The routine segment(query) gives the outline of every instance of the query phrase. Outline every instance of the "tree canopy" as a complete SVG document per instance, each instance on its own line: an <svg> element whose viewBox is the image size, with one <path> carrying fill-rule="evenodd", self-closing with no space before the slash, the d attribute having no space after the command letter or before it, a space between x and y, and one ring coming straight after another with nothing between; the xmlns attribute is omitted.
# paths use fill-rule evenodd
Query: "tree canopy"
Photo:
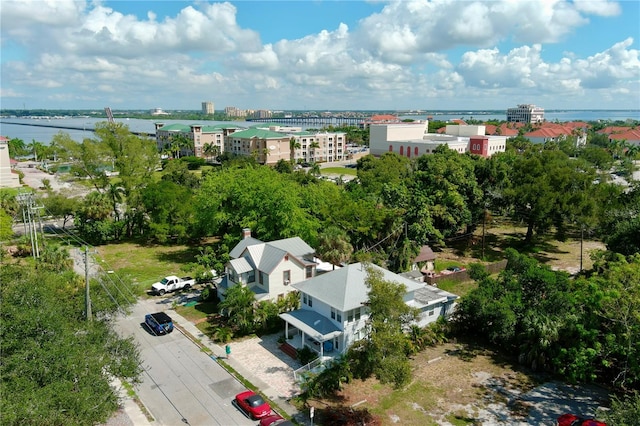
<svg viewBox="0 0 640 426"><path fill-rule="evenodd" d="M0 268L0 337L2 343L2 360L0 364L1 390L0 408L3 424L76 425L104 423L119 406L118 396L110 383L112 375L135 382L140 372L138 352L131 340L118 337L107 319L88 322L84 320L82 283L73 272L60 267L60 255L52 255L48 263L57 267L34 269L30 266L6 265ZM98 291L91 294L98 308L106 295ZM98 309L96 314L106 313Z"/></svg>

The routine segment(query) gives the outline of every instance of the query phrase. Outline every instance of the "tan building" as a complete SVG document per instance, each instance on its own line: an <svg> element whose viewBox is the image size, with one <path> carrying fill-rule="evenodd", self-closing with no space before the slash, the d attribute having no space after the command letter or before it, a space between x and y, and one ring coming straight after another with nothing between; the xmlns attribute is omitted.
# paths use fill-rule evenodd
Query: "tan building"
<svg viewBox="0 0 640 426"><path fill-rule="evenodd" d="M269 130L257 128L251 128L238 131L228 135L224 140L224 152L228 152L235 155L248 156L254 156L259 163L272 165L277 163L280 159L290 160L290 136L286 134L275 132Z"/></svg>
<svg viewBox="0 0 640 426"><path fill-rule="evenodd" d="M346 133L312 132L303 131L289 135L294 138L300 147L295 150L294 162L329 162L340 161L344 159L346 151Z"/></svg>
<svg viewBox="0 0 640 426"><path fill-rule="evenodd" d="M275 124L256 125L254 128L279 134L286 137L288 142L287 147L287 159L291 161L291 154L289 149L291 145L290 140L295 138L295 151L293 160L297 163L302 162L329 162L340 161L345 158L346 150L346 134L341 132L332 133L326 132L312 132L304 131L299 127L282 126ZM271 164L276 162L268 161L267 164Z"/></svg>
<svg viewBox="0 0 640 426"><path fill-rule="evenodd" d="M189 155L193 155L206 159L213 158L224 152L224 143L225 137L243 128L229 124L220 124L212 126L205 126L198 124L187 125L183 124L176 124L166 125L163 123L155 123L157 148L161 152L171 151L171 145L178 135L182 135L193 143L194 151L192 151L187 147L180 148L180 156Z"/></svg>
<svg viewBox="0 0 640 426"><path fill-rule="evenodd" d="M214 103L209 101L204 101L206 102L202 102L202 113L205 115L213 115L215 112Z"/></svg>

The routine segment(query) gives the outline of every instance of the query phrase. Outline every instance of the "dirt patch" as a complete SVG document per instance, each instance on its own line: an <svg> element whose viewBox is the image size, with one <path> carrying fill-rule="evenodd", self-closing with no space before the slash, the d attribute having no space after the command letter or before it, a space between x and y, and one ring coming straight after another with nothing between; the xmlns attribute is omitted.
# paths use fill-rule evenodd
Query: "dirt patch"
<svg viewBox="0 0 640 426"><path fill-rule="evenodd" d="M557 241L551 230L547 235L536 236L534 244L530 247L525 247L523 243L526 233L526 227L504 224L499 226L492 227L486 231L484 252L486 261L494 261L502 259L504 250L508 247L513 247L524 252L528 252L532 257L556 270L566 271L572 274L577 273L580 269L581 261L583 269L590 269L593 263L589 257L593 251L607 249L602 242L589 239L589 235L574 231L568 235L565 241ZM454 261L465 266L479 261L482 257L482 234L480 230L467 240L459 241L436 252L436 261Z"/></svg>
<svg viewBox="0 0 640 426"><path fill-rule="evenodd" d="M436 425L440 426L456 424L491 425L514 425L553 424L556 417L565 412L572 411L588 415L595 415L597 407L605 403L608 394L601 389L589 387L573 387L552 381L545 375L536 374L515 364L501 356L497 352L468 343L448 343L436 348L429 348L413 358L413 381L403 389L396 390L373 379L363 381L357 380L347 385L334 399L311 403L320 410L329 406L339 405L366 408L378 418L382 425Z"/></svg>

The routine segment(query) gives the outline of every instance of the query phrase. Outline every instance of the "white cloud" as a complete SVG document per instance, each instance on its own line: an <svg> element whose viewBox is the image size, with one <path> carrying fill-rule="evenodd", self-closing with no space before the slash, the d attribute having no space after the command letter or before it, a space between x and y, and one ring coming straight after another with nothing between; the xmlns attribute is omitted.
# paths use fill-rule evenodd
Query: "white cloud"
<svg viewBox="0 0 640 426"><path fill-rule="evenodd" d="M122 13L103 4L69 1L2 1L2 44L27 48L28 54L2 63L2 93L29 93L30 87L47 88L47 98L106 101L156 105L171 102L193 105L192 98L227 99L245 107L282 108L289 104L319 108L340 104L344 108L364 108L392 104L419 107L426 99L435 102L448 98L464 102L475 98L482 102L503 96L583 95L590 90L604 89L611 93L638 93L639 55L630 38L589 56L567 51L560 60L548 61L545 49L589 22L588 16L612 16L621 12L618 4L604 0L490 1L391 1L379 12L359 21L352 29L344 23L297 39L283 39L263 46L257 31L240 27L236 20L237 8L230 3L187 3L173 16L160 18L150 9L143 18ZM502 42L519 46L505 51ZM34 91L33 98L45 98Z"/></svg>
<svg viewBox="0 0 640 426"><path fill-rule="evenodd" d="M615 2L607 0L573 0L575 7L578 11L601 16L612 16L619 15L621 11L619 4Z"/></svg>
<svg viewBox="0 0 640 426"><path fill-rule="evenodd" d="M457 70L463 77L467 86L483 88L518 88L524 90L535 87L542 92L583 94L585 90L618 88L627 81L632 81L640 75L639 50L629 48L634 41L630 38L614 45L610 48L584 59L573 60L567 56L556 63L547 63L541 58L542 49L541 45L525 46L511 50L506 54L501 54L498 49L471 51L464 54Z"/></svg>

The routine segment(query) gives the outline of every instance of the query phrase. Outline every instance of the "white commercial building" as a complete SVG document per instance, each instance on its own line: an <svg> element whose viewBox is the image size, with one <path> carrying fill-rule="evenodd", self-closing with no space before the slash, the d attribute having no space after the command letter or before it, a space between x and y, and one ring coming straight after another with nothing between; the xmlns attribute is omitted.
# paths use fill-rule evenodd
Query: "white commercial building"
<svg viewBox="0 0 640 426"><path fill-rule="evenodd" d="M0 136L0 188L11 188L20 187L19 175L12 172L9 151L8 139L4 136Z"/></svg>
<svg viewBox="0 0 640 426"><path fill-rule="evenodd" d="M531 104L521 104L516 107L507 109L506 117L508 122L540 123L544 121L544 109Z"/></svg>
<svg viewBox="0 0 640 426"><path fill-rule="evenodd" d="M370 151L372 155L379 156L387 152L394 152L402 156L413 158L432 153L439 147L443 145L460 153L470 152L477 155L488 157L497 152L505 152L507 136L485 136L485 126L469 126L447 125L445 134L439 134L427 133L429 123L397 123L395 124L371 124L370 129Z"/></svg>

